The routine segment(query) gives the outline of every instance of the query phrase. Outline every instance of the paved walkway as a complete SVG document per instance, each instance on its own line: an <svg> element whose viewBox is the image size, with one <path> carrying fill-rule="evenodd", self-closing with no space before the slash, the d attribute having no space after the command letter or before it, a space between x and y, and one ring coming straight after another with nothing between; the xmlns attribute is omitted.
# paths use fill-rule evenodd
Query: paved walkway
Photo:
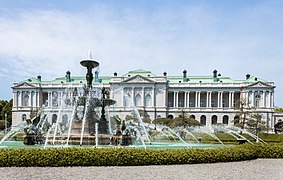
<svg viewBox="0 0 283 180"><path fill-rule="evenodd" d="M43 167L19 168L0 168L0 180L16 179L19 180L44 179L48 180L55 179L71 179L77 180L92 179L90 180L99 179L103 180L108 179L114 180L118 179L131 180L151 179L163 180L168 179L172 180L181 179L199 180L203 179L208 180L216 179L243 180L283 180L283 159L257 159L257 160L237 162L225 163L204 164L186 165L155 166L142 166L108 167L49 167L41 168Z"/></svg>

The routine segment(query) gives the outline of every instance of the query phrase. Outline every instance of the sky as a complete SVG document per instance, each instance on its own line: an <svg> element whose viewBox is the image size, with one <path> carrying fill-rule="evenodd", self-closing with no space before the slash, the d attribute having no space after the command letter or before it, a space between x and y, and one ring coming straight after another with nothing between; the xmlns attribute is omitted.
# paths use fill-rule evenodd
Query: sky
<svg viewBox="0 0 283 180"><path fill-rule="evenodd" d="M152 71L155 75L161 75L165 71L169 75L182 75L182 71L186 68L189 76L212 75L212 71L216 69L223 75L236 79L245 79L245 75L249 74L265 80L274 82L276 86L275 93L275 105L283 108L283 60L283 0L238 0L234 1L220 0L102 0L86 0L82 1L76 0L0 0L0 99L12 99L11 87L13 83L41 75L43 80L52 80L58 77L63 77L68 69L72 76L85 76L85 69L79 64L80 60L88 57L88 51L92 50L92 55L100 64L100 75L111 75L116 72L120 75L126 74L129 70L143 69Z"/></svg>

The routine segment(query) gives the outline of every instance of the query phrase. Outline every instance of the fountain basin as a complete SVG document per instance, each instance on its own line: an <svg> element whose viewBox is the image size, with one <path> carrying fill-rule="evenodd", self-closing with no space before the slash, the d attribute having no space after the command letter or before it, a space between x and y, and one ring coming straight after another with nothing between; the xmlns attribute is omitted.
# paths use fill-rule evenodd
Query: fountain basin
<svg viewBox="0 0 283 180"><path fill-rule="evenodd" d="M80 63L81 65L85 67L94 68L100 65L99 64L97 61L91 60L82 60Z"/></svg>
<svg viewBox="0 0 283 180"><path fill-rule="evenodd" d="M184 149L189 148L189 147L182 143L159 142L151 142L151 144L146 144L146 149L154 149L158 150L163 149ZM43 149L45 145L41 145L37 144L32 146L27 146L23 144L23 141L6 141L1 144L0 149L2 148L7 149L25 149L38 148ZM236 145L228 145L224 146L221 144L196 144L192 143L190 148L220 148L234 146ZM49 145L45 147L48 148L63 148L61 147L68 148L92 148L95 146L91 145L86 145L82 146L76 145L67 145L69 146L63 145ZM129 148L137 148L144 149L144 148L143 144L139 143L135 143L137 144L126 146L120 146L117 147ZM109 145L99 145L98 148L118 148L116 147L118 146Z"/></svg>

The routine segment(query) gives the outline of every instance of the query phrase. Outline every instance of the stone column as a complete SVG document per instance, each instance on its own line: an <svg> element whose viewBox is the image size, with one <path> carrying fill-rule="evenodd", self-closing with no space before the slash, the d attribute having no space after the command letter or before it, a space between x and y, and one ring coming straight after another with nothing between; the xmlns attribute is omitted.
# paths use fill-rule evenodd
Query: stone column
<svg viewBox="0 0 283 180"><path fill-rule="evenodd" d="M223 108L223 92L220 92L220 107Z"/></svg>
<svg viewBox="0 0 283 180"><path fill-rule="evenodd" d="M232 94L233 93L229 92L228 99L229 106L227 107L231 108L232 104L231 100L232 102Z"/></svg>
<svg viewBox="0 0 283 180"><path fill-rule="evenodd" d="M36 107L39 107L39 92L37 91L35 92L36 102Z"/></svg>
<svg viewBox="0 0 283 180"><path fill-rule="evenodd" d="M124 100L124 88L122 88L121 91L121 107L125 107Z"/></svg>
<svg viewBox="0 0 283 180"><path fill-rule="evenodd" d="M176 92L176 107L179 107L179 92Z"/></svg>
<svg viewBox="0 0 283 180"><path fill-rule="evenodd" d="M209 92L207 90L206 95L206 108L209 108Z"/></svg>
<svg viewBox="0 0 283 180"><path fill-rule="evenodd" d="M234 104L235 98L234 100L235 94L235 92L232 92L231 103L231 107L234 108Z"/></svg>
<svg viewBox="0 0 283 180"><path fill-rule="evenodd" d="M30 91L29 94L30 99L29 100L29 106L32 107L33 106L33 102L32 91Z"/></svg>
<svg viewBox="0 0 283 180"><path fill-rule="evenodd" d="M176 107L176 92L174 90L173 95L173 107Z"/></svg>
<svg viewBox="0 0 283 180"><path fill-rule="evenodd" d="M271 97L270 102L271 102L270 105L271 103L270 107L273 108L274 106L274 93L272 91L270 94Z"/></svg>
<svg viewBox="0 0 283 180"><path fill-rule="evenodd" d="M184 92L184 107L187 107L187 92Z"/></svg>
<svg viewBox="0 0 283 180"><path fill-rule="evenodd" d="M263 100L263 107L266 108L266 91L263 91L263 96L262 94Z"/></svg>
<svg viewBox="0 0 283 180"><path fill-rule="evenodd" d="M213 107L211 106L212 98L212 92L209 92L209 108Z"/></svg>
<svg viewBox="0 0 283 180"><path fill-rule="evenodd" d="M201 92L198 92L198 107L201 107L201 102L200 104L201 100Z"/></svg>
<svg viewBox="0 0 283 180"><path fill-rule="evenodd" d="M48 107L52 107L52 92L50 90L48 93ZM70 95L70 97L71 97L71 96Z"/></svg>
<svg viewBox="0 0 283 180"><path fill-rule="evenodd" d="M190 91L188 91L187 94L187 107L190 107Z"/></svg>
<svg viewBox="0 0 283 180"><path fill-rule="evenodd" d="M134 87L132 87L132 106L135 106L135 100L134 102L135 98L134 91Z"/></svg>
<svg viewBox="0 0 283 180"><path fill-rule="evenodd" d="M198 107L198 92L195 92L195 107Z"/></svg>
<svg viewBox="0 0 283 180"><path fill-rule="evenodd" d="M152 107L155 107L155 87L153 87L152 90Z"/></svg>
<svg viewBox="0 0 283 180"><path fill-rule="evenodd" d="M19 91L19 94L17 95L18 97L18 107L22 106L22 101L21 103L22 97L21 99L22 94L22 91Z"/></svg>
<svg viewBox="0 0 283 180"><path fill-rule="evenodd" d="M144 100L145 102L145 96L144 87L142 87L142 106L145 106Z"/></svg>
<svg viewBox="0 0 283 180"><path fill-rule="evenodd" d="M218 105L217 103L219 109L221 107L220 98L221 94L220 96L220 92L219 91L217 95L217 99Z"/></svg>
<svg viewBox="0 0 283 180"><path fill-rule="evenodd" d="M251 106L254 107L255 105L254 101L255 103L255 91L252 91L252 95Z"/></svg>
<svg viewBox="0 0 283 180"><path fill-rule="evenodd" d="M13 107L16 107L16 92L14 90L13 95Z"/></svg>

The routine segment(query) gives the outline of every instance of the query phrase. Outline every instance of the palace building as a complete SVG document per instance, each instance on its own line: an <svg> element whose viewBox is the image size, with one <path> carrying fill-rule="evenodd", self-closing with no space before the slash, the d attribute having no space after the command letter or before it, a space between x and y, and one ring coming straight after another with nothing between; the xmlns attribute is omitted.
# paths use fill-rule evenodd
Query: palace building
<svg viewBox="0 0 283 180"><path fill-rule="evenodd" d="M131 114L133 104L141 112L151 119L166 117L176 117L181 113L185 113L199 121L201 125L208 125L221 123L226 125L233 124L235 119L239 118L244 112L248 112L259 113L263 115L263 119L268 127L273 128L275 123L274 112L274 92L275 86L273 82L269 82L254 76L248 74L241 80L235 80L217 73L215 69L212 74L207 76L192 76L188 75L186 69L178 76L168 76L166 72L161 75L156 75L149 71L139 69L132 71L120 76L116 72L111 76L99 76L96 70L94 80L92 87L100 89L104 87L110 91L110 97L117 103L109 108L109 112L110 116L118 114L124 116ZM86 80L85 76L78 77L76 76L72 77L70 72L68 71L65 76L49 81L42 81L40 76L32 78L13 84L13 122L13 126L15 126L30 116L33 111L44 108L50 122L57 118L56 114L62 105L61 101L67 87L73 93L86 84Z"/></svg>

